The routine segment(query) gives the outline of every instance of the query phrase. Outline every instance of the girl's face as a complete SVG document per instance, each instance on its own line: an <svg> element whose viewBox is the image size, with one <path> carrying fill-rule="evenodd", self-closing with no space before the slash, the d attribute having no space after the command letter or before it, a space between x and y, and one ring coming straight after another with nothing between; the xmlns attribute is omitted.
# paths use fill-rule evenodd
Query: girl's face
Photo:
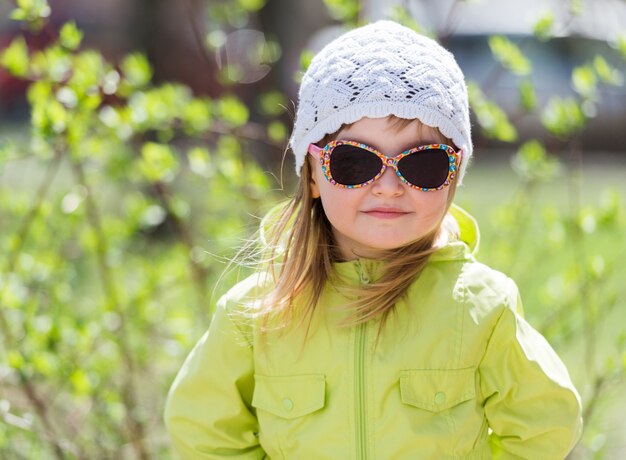
<svg viewBox="0 0 626 460"><path fill-rule="evenodd" d="M404 246L423 237L438 226L446 211L450 186L438 191L425 192L414 189L401 181L393 168L388 167L379 179L364 187L349 189L335 186L326 180L319 160L309 155L312 166L311 192L313 197L321 199L325 214L331 224L335 241L344 259L349 260L360 257L375 258L380 251ZM425 144L445 142L437 129L414 122L398 130L389 118L364 118L338 132L337 139L357 141L373 147L388 156L395 156L410 148Z"/></svg>

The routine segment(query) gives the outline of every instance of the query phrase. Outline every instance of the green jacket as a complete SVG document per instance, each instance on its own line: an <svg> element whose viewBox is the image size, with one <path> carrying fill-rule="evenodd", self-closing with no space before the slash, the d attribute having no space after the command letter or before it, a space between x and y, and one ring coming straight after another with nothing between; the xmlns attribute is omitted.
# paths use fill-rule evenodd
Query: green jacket
<svg viewBox="0 0 626 460"><path fill-rule="evenodd" d="M565 367L545 339L522 318L518 289L512 280L474 260L479 232L473 219L458 208L451 209L461 229L461 241L452 242L434 254L410 290L407 301L397 305L397 314L390 316L379 338L376 320L353 328L338 327L346 297L331 282L323 294L305 343L303 326L260 335L258 321L243 313L258 291L258 277L251 277L233 287L219 302L210 327L187 358L169 393L165 414L166 425L183 459L469 459L564 459L579 438L582 423L580 398ZM380 268L375 262L353 261L335 264L336 272L344 281L356 285L369 282Z"/></svg>

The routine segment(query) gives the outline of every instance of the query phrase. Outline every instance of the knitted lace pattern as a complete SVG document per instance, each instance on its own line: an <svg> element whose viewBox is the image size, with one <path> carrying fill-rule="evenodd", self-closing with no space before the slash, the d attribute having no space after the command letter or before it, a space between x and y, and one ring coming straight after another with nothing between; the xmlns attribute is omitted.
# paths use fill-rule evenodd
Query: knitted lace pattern
<svg viewBox="0 0 626 460"><path fill-rule="evenodd" d="M324 47L313 59L302 79L294 129L290 142L296 161L296 172L299 176L309 144L317 142L326 135L338 131L342 125L355 122L364 117L379 118L391 115L408 119L418 119L424 124L436 128L464 152L458 178L460 184L472 154L472 147L467 90L463 74L452 54L436 42L392 21L379 21L345 33Z"/></svg>

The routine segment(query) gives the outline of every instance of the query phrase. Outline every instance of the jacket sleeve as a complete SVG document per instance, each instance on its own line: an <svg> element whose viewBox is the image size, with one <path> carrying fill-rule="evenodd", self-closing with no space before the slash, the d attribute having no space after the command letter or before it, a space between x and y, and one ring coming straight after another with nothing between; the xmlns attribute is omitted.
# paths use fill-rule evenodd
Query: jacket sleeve
<svg viewBox="0 0 626 460"><path fill-rule="evenodd" d="M169 392L165 408L165 423L175 447L183 460L230 459L259 459L265 456L257 438L258 424L251 402L254 385L254 369L252 348L229 315L222 299L219 303L209 329L196 345L181 368Z"/></svg>
<svg viewBox="0 0 626 460"><path fill-rule="evenodd" d="M485 354L479 367L480 389L485 400L484 410L491 432L489 439L494 459L512 459L563 460L573 448L581 434L582 422L580 398L571 381L565 366L543 336L530 326L519 314L508 308L504 308L493 331ZM518 298L518 310L521 311L521 304Z"/></svg>

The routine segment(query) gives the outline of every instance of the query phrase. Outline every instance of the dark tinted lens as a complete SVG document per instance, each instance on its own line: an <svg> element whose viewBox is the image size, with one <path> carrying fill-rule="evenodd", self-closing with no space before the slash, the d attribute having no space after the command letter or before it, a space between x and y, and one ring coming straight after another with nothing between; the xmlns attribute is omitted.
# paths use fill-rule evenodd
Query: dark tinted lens
<svg viewBox="0 0 626 460"><path fill-rule="evenodd" d="M443 185L448 176L449 166L449 161L447 151L440 149L429 149L413 153L401 159L398 164L398 168L403 177L412 184L422 188L436 188Z"/></svg>
<svg viewBox="0 0 626 460"><path fill-rule="evenodd" d="M330 159L330 172L333 179L337 182L344 185L357 185L365 183L372 179L379 173L382 168L382 162L375 154L361 148L346 144L342 144L334 147Z"/></svg>

